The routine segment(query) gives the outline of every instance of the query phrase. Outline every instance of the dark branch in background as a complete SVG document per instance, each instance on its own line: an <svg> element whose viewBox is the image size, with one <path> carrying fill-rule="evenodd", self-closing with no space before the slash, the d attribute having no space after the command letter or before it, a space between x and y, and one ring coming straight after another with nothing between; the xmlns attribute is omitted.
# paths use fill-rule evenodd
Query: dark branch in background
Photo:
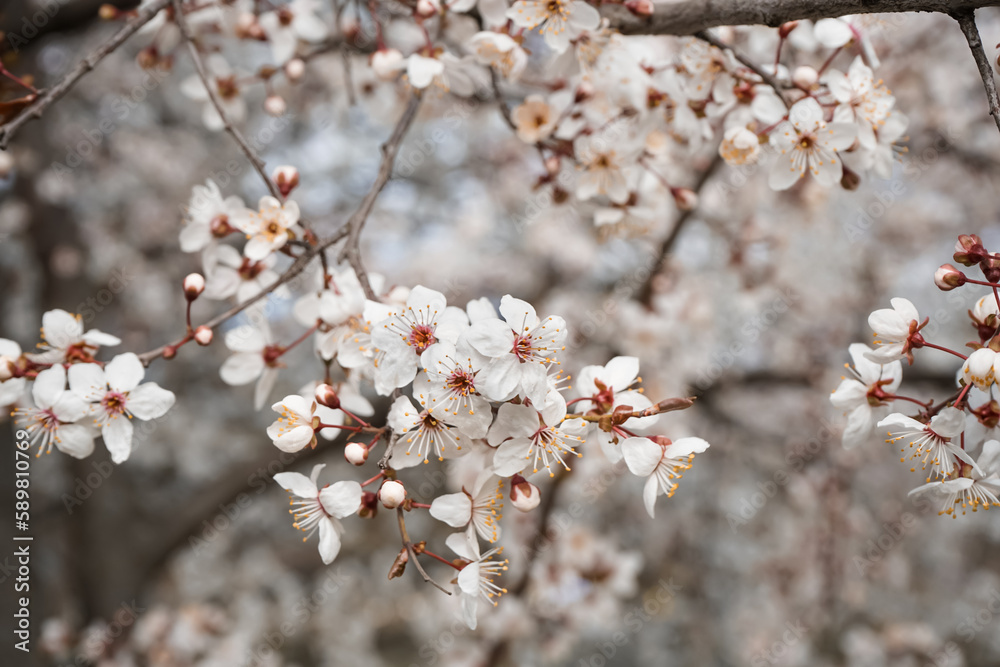
<svg viewBox="0 0 1000 667"><path fill-rule="evenodd" d="M218 94L217 87L211 80L196 44L188 28L187 22L183 15L181 0L172 0L176 23L184 40L187 44L198 75L206 89L213 105L222 120L225 129L233 138L249 161L265 183L271 195L280 201L285 200L275 184L265 171L265 163L249 145L241 133L234 125L224 109Z"/></svg>
<svg viewBox="0 0 1000 667"><path fill-rule="evenodd" d="M347 241L340 254L340 259L348 262L354 270L368 299L376 300L377 296L372 289L360 255L360 234L378 196L391 176L396 155L403 138L412 124L422 99L415 92L410 99L404 112L391 136L381 147L382 159L375 181L359 207L345 225L347 232Z"/></svg>
<svg viewBox="0 0 1000 667"><path fill-rule="evenodd" d="M147 23L160 11L170 4L171 0L155 0L125 25L106 42L85 58L66 76L52 87L43 91L36 101L22 111L13 119L0 128L0 149L6 149L10 140L22 126L34 119L40 118L48 107L67 93L78 81L95 67L102 59L115 50L140 28Z"/></svg>
<svg viewBox="0 0 1000 667"><path fill-rule="evenodd" d="M986 93L989 106L989 112L993 117L999 131L1000 129L1000 103L991 64L984 50L976 24L974 10L968 10L951 12L951 16L957 21L967 41L978 68Z"/></svg>
<svg viewBox="0 0 1000 667"><path fill-rule="evenodd" d="M688 221L693 215L697 207L682 212L668 235L661 244L657 254L655 263L651 270L649 276L636 296L636 300L648 308L652 306L653 288L653 283L658 275L662 272L665 267L667 258L682 230ZM717 150L714 158L707 168L701 173L693 189L696 193L700 192L712 175L723 162Z"/></svg>
<svg viewBox="0 0 1000 667"><path fill-rule="evenodd" d="M712 45L719 49L730 51L739 62L756 74L769 86L773 89L786 108L789 106L779 82L771 75L762 70L760 66L732 47L719 40L707 31L702 31L695 34L695 37Z"/></svg>
<svg viewBox="0 0 1000 667"><path fill-rule="evenodd" d="M1000 0L686 0L675 3L658 3L652 16L645 18L634 17L622 4L606 4L601 9L602 14L609 19L612 27L627 35L655 34L672 35L692 35L710 28L728 25L764 25L775 27L792 20L828 18L854 14L919 12L948 13L1000 5Z"/></svg>

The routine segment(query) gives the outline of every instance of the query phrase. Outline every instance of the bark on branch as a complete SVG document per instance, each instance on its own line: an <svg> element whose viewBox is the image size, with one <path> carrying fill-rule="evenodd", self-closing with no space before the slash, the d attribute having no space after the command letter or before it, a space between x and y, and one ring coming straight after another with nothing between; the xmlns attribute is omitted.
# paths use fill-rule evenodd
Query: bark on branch
<svg viewBox="0 0 1000 667"><path fill-rule="evenodd" d="M919 12L936 12L949 14L960 11L1000 5L1000 0L686 0L676 3L659 3L651 17L641 18L633 15L622 5L605 5L601 10L603 15L611 20L611 26L626 34L692 35L710 28L728 25L764 25L775 27L792 20L829 18L853 14Z"/></svg>

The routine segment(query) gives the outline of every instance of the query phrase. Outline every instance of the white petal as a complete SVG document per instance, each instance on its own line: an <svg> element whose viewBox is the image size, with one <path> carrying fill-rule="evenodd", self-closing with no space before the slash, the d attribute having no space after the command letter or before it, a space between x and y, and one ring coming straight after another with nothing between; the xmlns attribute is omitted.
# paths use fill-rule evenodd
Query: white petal
<svg viewBox="0 0 1000 667"><path fill-rule="evenodd" d="M622 453L629 470L634 474L641 477L646 477L652 474L662 459L664 452L662 447L648 438L640 437L632 437L624 440L621 445Z"/></svg>
<svg viewBox="0 0 1000 667"><path fill-rule="evenodd" d="M319 526L319 553L324 564L331 564L339 553L341 546L341 541L338 529L332 519L321 519Z"/></svg>
<svg viewBox="0 0 1000 667"><path fill-rule="evenodd" d="M237 353L227 358L220 369L220 376L225 383L232 386L240 386L252 382L260 376L266 366L261 353L255 353Z"/></svg>
<svg viewBox="0 0 1000 667"><path fill-rule="evenodd" d="M129 393L126 409L135 416L143 420L155 419L164 415L173 405L175 401L174 393L161 387L155 383L149 382L141 385Z"/></svg>
<svg viewBox="0 0 1000 667"><path fill-rule="evenodd" d="M106 446L111 455L113 463L121 463L128 459L131 450L133 434L133 426L131 420L123 416L119 416L108 421L102 428L102 435Z"/></svg>
<svg viewBox="0 0 1000 667"><path fill-rule="evenodd" d="M429 511L432 517L449 525L457 528L466 526L472 517L472 502L468 495L463 492L439 496L433 500Z"/></svg>
<svg viewBox="0 0 1000 667"><path fill-rule="evenodd" d="M314 482L304 475L294 472L283 472L274 475L274 480L283 488L301 498L316 498L319 492Z"/></svg>
<svg viewBox="0 0 1000 667"><path fill-rule="evenodd" d="M65 424L58 429L58 437L54 444L59 450L77 459L85 458L93 452L94 446L94 433L89 427L78 424Z"/></svg>
<svg viewBox="0 0 1000 667"><path fill-rule="evenodd" d="M363 491L359 483L352 481L339 481L320 490L319 497L324 510L329 514L339 519L355 514L361 505Z"/></svg>
<svg viewBox="0 0 1000 667"><path fill-rule="evenodd" d="M650 517L655 519L654 511L655 503L660 491L658 481L655 476L651 476L647 480L644 486L643 493L643 499L644 505Z"/></svg>
<svg viewBox="0 0 1000 667"><path fill-rule="evenodd" d="M44 409L51 408L60 394L62 394L66 386L66 373L64 367L60 364L56 364L51 367L38 373L32 388L32 395L37 406Z"/></svg>
<svg viewBox="0 0 1000 667"><path fill-rule="evenodd" d="M72 391L85 401L92 402L100 400L107 391L107 386L104 371L99 365L88 363L86 364L75 364L70 367L68 373L69 385Z"/></svg>

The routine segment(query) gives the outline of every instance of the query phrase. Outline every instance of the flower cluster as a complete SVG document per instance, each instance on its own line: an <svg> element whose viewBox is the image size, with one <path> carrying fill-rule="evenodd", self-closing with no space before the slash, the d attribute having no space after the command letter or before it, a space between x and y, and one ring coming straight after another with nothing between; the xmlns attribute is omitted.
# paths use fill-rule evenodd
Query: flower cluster
<svg viewBox="0 0 1000 667"><path fill-rule="evenodd" d="M921 319L915 306L905 298L892 298L891 308L877 310L868 317L877 345L874 349L859 343L849 347L854 366L848 366L854 377L845 378L830 398L834 405L848 415L842 442L850 448L868 441L874 428L885 428L889 443L901 446L901 463L908 458L920 463L926 481L910 494L934 494L942 501L941 515L1000 506L1000 445L997 430L1000 414L996 385L1000 370L1000 257L986 249L978 235L961 235L955 248L954 261L967 267L978 267L984 279L972 278L952 264L941 265L933 279L940 290L950 291L968 284L988 287L991 291L977 300L968 313L976 337L964 345L972 350L968 355L941 344L926 340L923 332L931 318ZM912 365L916 358L913 351L928 348L952 355L963 361L956 371L956 389L952 395L940 401L925 401L898 393L902 378L902 358ZM920 407L914 417L891 411L905 401Z"/></svg>
<svg viewBox="0 0 1000 667"><path fill-rule="evenodd" d="M425 555L458 569L458 591L466 621L475 628L478 600L494 603L505 590L496 580L507 567L499 546L481 550L480 540L494 545L502 536L501 514L506 501L522 512L539 506L541 480L570 472L576 456L604 456L610 464L623 460L633 474L647 479L642 498L651 517L658 495L672 496L695 455L708 449L707 441L691 437L672 440L656 433L662 413L691 406L691 399L669 399L655 404L644 395L636 357L615 357L605 366L584 366L574 387L562 370L567 325L561 316L539 316L531 304L508 295L501 299L497 310L487 298L470 301L464 308L448 305L444 294L423 286L381 290L379 300L365 299L356 274L347 266L331 268L320 289L301 297L294 310L315 335L315 351L328 370L323 382L310 384L272 406L278 417L267 430L276 448L294 453L346 432L350 441L343 445L344 459L358 467L376 460L371 454L385 442L375 474L362 482L340 481L320 487L318 465L310 479L298 473L280 473L274 479L291 493L295 526L310 534L319 530L319 549L324 562L331 562L340 549L344 518L353 514L373 518L381 507L402 513L426 509L433 518L457 530L446 542L459 559L449 560L429 550L425 542L407 543L390 576L398 576L410 559ZM432 498L415 499L404 481L405 470L423 464L461 458L478 474L468 487ZM378 395L392 397L383 427L369 421L376 410L358 391L368 383ZM263 339L257 339L249 352L237 352L225 365L242 353L259 359ZM329 368L337 364L345 379L333 383Z"/></svg>
<svg viewBox="0 0 1000 667"><path fill-rule="evenodd" d="M285 101L317 55L349 45L376 45L366 61L372 78L366 85L394 89L399 83L420 94L445 93L460 97L502 92L497 84L509 85L516 100L511 109L500 99L506 118L519 139L536 147L544 170L536 185L550 191L556 203L575 195L604 233L645 232L672 209L687 210L697 205L698 195L690 189L684 167L696 156L714 150L731 166L749 165L771 154L770 187L785 191L808 176L824 187L856 188L864 173L887 179L891 175L896 142L902 139L909 120L895 108L894 96L874 72L880 64L864 21L853 17L789 22L776 29L746 28L726 30L725 41L711 35L676 39L668 49L652 48L648 38L623 36L585 0L453 0L421 0L404 12L385 13L375 2L354 18L335 21L316 0L295 0L279 6L208 2L189 9L184 16L191 29L216 44L206 59L207 80L231 123L246 121L248 88L257 82L265 87L264 110L273 115L285 114ZM253 236L245 256L259 262L265 250L280 247L295 221L292 211L271 231L275 201L261 202L261 225L251 221L239 229ZM270 45L270 61L255 74L235 71L226 61L224 47L239 41ZM186 78L181 90L202 105L204 124L215 130L225 125L200 76ZM152 43L141 61L148 66L160 65L167 45ZM655 10L651 3L632 0L624 4L636 15L647 16ZM156 20L160 42L169 19L164 11ZM730 46L751 48L751 58L738 57ZM535 75L524 81L530 63Z"/></svg>
<svg viewBox="0 0 1000 667"><path fill-rule="evenodd" d="M0 406L14 406L12 413L18 426L27 432L30 443L38 448L38 455L50 452L53 447L76 458L85 458L93 452L95 437L101 436L115 463L125 462L131 453L134 429L132 419L150 420L162 417L175 402L174 394L152 382L143 383L145 367L134 353L119 354L105 364L95 358L101 347L119 345L120 339L97 330L85 331L82 319L63 310L52 310L43 315L42 338L37 353L25 353L16 342L0 338Z"/></svg>

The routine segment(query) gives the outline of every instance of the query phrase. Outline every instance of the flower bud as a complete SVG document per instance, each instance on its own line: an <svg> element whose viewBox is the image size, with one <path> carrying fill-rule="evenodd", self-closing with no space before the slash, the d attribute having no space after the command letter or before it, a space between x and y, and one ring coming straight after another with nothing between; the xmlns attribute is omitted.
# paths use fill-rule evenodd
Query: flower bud
<svg viewBox="0 0 1000 667"><path fill-rule="evenodd" d="M694 209L698 204L699 199L697 194L693 190L686 188L672 188L671 192L679 209L683 211L689 211Z"/></svg>
<svg viewBox="0 0 1000 667"><path fill-rule="evenodd" d="M516 474L510 479L511 487L510 496L511 504L517 509L523 512L527 512L536 508L540 502L540 493L538 488L526 480L520 474Z"/></svg>
<svg viewBox="0 0 1000 667"><path fill-rule="evenodd" d="M324 406L335 410L340 408L340 404L339 397L335 389L331 385L323 383L317 386L314 395L317 403Z"/></svg>
<svg viewBox="0 0 1000 667"><path fill-rule="evenodd" d="M388 509L394 509L401 505L406 497L406 492L404 486L399 482L394 480L390 480L383 483L379 491L379 499L384 507Z"/></svg>
<svg viewBox="0 0 1000 667"><path fill-rule="evenodd" d="M561 161L558 156L553 155L546 158L544 165L549 175L554 176L558 174L560 167Z"/></svg>
<svg viewBox="0 0 1000 667"><path fill-rule="evenodd" d="M790 21L780 25L778 31L780 39L786 39L791 32L799 25L799 21Z"/></svg>
<svg viewBox="0 0 1000 667"><path fill-rule="evenodd" d="M972 384L984 391L988 392L995 379L995 366L998 354L989 348L981 348L970 354L963 364L961 371L963 380L968 384Z"/></svg>
<svg viewBox="0 0 1000 667"><path fill-rule="evenodd" d="M416 15L424 19L429 18L439 11L440 7L436 0L418 0L416 7Z"/></svg>
<svg viewBox="0 0 1000 667"><path fill-rule="evenodd" d="M625 3L625 7L634 15L642 17L647 17L652 15L654 11L653 3L649 0L627 0Z"/></svg>
<svg viewBox="0 0 1000 667"><path fill-rule="evenodd" d="M281 116L287 111L287 106L284 99L278 95L272 94L266 98L263 105L265 112L272 116L277 117Z"/></svg>
<svg viewBox="0 0 1000 667"><path fill-rule="evenodd" d="M966 275L950 264L942 264L936 271L934 275L934 281L936 286L943 291L949 291L966 283Z"/></svg>
<svg viewBox="0 0 1000 667"><path fill-rule="evenodd" d="M266 35L259 24L257 16L251 12L241 12L237 18L235 28L235 34L238 38L243 39L266 40Z"/></svg>
<svg viewBox="0 0 1000 667"><path fill-rule="evenodd" d="M228 223L228 216L223 214L213 217L209 224L212 235L216 238L223 238L233 232L234 228Z"/></svg>
<svg viewBox="0 0 1000 667"><path fill-rule="evenodd" d="M304 61L299 58L293 58L284 65L284 72L287 79L292 82L298 81L304 74L306 66Z"/></svg>
<svg viewBox="0 0 1000 667"><path fill-rule="evenodd" d="M860 175L845 166L843 168L843 172L841 180L841 187L849 191L855 191L859 187L861 180Z"/></svg>
<svg viewBox="0 0 1000 667"><path fill-rule="evenodd" d="M282 195L286 197L299 183L299 171L293 166L284 165L276 168L272 173L271 177Z"/></svg>
<svg viewBox="0 0 1000 667"><path fill-rule="evenodd" d="M197 327L194 333L194 339L198 345L207 346L212 342L214 335L212 329L202 324L201 326Z"/></svg>
<svg viewBox="0 0 1000 667"><path fill-rule="evenodd" d="M157 66L160 60L159 55L155 46L151 45L141 50L137 56L137 64L143 69L151 69Z"/></svg>
<svg viewBox="0 0 1000 667"><path fill-rule="evenodd" d="M378 505L378 495L369 491L363 491L361 506L358 512L358 516L362 518L373 518L377 515Z"/></svg>
<svg viewBox="0 0 1000 667"><path fill-rule="evenodd" d="M115 6L108 4L102 4L99 8L99 18L102 20L113 20L117 18L119 14L119 10Z"/></svg>
<svg viewBox="0 0 1000 667"><path fill-rule="evenodd" d="M404 59L401 53L395 49L388 49L384 48L378 50L371 55L370 62L373 71L378 78L385 81L391 81L396 78L403 67Z"/></svg>
<svg viewBox="0 0 1000 667"><path fill-rule="evenodd" d="M973 266L986 258L988 254L985 249L980 238L976 235L963 235L959 236L955 247L954 260L966 266Z"/></svg>
<svg viewBox="0 0 1000 667"><path fill-rule="evenodd" d="M185 296L188 301L193 301L198 298L205 288L205 280L203 276L197 273L191 273L183 280L183 288Z"/></svg>
<svg viewBox="0 0 1000 667"><path fill-rule="evenodd" d="M799 66L793 72L792 77L792 81L795 85L807 90L812 89L818 81L819 76L817 70L809 66Z"/></svg>
<svg viewBox="0 0 1000 667"><path fill-rule="evenodd" d="M361 466L367 461L369 453L368 448L363 444L356 442L350 442L345 446L344 455L346 460L350 463L356 466Z"/></svg>
<svg viewBox="0 0 1000 667"><path fill-rule="evenodd" d="M16 369L14 360L7 356L0 356L0 382L3 382L12 378Z"/></svg>

